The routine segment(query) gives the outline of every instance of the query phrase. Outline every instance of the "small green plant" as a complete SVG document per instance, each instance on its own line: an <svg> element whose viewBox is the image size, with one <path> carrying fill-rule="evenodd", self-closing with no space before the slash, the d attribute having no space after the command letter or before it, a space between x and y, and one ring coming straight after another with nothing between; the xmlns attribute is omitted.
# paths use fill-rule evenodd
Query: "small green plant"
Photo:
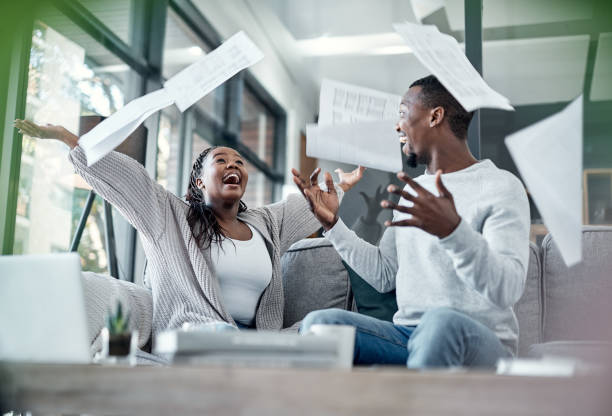
<svg viewBox="0 0 612 416"><path fill-rule="evenodd" d="M124 317L122 304L118 300L115 313L109 311L107 318L107 325L110 335L115 335L122 334L128 332L128 328L130 313L129 315L129 311Z"/></svg>

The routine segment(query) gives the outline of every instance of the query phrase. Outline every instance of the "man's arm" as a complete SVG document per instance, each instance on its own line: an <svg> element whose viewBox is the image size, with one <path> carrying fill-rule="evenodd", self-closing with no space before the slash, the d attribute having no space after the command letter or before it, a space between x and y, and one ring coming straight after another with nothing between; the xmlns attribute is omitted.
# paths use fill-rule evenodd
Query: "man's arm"
<svg viewBox="0 0 612 416"><path fill-rule="evenodd" d="M343 260L362 278L380 293L385 293L395 289L398 266L395 239L395 228L386 229L378 246L373 245L361 239L339 219L332 228L325 232L325 236L332 244Z"/></svg>
<svg viewBox="0 0 612 416"><path fill-rule="evenodd" d="M448 236L439 241L452 259L456 271L460 279L501 309L512 307L520 298L524 290L529 254L529 207L525 191L506 196L497 203L485 221L481 235L464 221Z"/></svg>
<svg viewBox="0 0 612 416"><path fill-rule="evenodd" d="M464 283L473 288L492 303L503 309L513 306L521 297L526 277L529 245L529 208L526 193L519 181L515 179L502 189L496 187L494 195L501 195L489 206L482 234L472 229L457 213L452 195L443 184L441 178L441 171L437 171L435 180L440 196L434 195L403 173L398 173L398 178L404 181L415 191L416 196L403 191L392 185L387 189L413 203L411 207L401 206L385 200L380 204L385 208L392 209L412 215L409 219L387 223L388 226L407 226L416 227L440 238L440 242L451 258L458 276Z"/></svg>

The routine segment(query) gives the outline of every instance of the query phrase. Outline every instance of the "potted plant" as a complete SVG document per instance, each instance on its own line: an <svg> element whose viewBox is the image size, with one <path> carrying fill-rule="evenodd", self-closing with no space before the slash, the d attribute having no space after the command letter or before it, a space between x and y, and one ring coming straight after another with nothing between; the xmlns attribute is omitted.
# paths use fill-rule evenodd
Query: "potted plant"
<svg viewBox="0 0 612 416"><path fill-rule="evenodd" d="M124 315L122 304L118 300L115 312L109 311L107 318L108 340L108 356L126 356L130 354L132 334L129 330L129 312Z"/></svg>

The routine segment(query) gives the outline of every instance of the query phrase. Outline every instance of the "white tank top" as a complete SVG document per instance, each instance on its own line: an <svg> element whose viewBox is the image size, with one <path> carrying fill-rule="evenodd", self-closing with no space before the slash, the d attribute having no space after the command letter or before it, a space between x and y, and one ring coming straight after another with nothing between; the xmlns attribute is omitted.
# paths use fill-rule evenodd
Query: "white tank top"
<svg viewBox="0 0 612 416"><path fill-rule="evenodd" d="M272 269L271 259L263 238L255 228L247 224L252 232L252 238L247 241L234 240L227 237L223 239L221 250L216 243L211 243L211 257L214 269L219 282L221 294L225 307L235 321L248 326L253 324L258 303L263 292L271 281Z"/></svg>

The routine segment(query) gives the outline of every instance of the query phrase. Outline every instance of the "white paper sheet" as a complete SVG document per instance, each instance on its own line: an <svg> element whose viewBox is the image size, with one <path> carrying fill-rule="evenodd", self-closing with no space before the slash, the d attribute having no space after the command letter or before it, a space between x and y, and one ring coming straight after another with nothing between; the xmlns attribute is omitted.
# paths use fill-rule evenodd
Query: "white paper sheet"
<svg viewBox="0 0 612 416"><path fill-rule="evenodd" d="M505 110L514 110L508 99L488 86L471 64L457 42L453 37L442 33L433 25L421 25L406 22L393 24L393 28L398 32L413 51L415 55L426 68L431 71L463 107L469 112L479 108L495 108Z"/></svg>
<svg viewBox="0 0 612 416"><path fill-rule="evenodd" d="M401 96L390 94L367 88L331 80L324 79L321 86L318 124L322 126L367 121L397 120Z"/></svg>
<svg viewBox="0 0 612 416"><path fill-rule="evenodd" d="M373 122L363 122L355 124L345 124L329 126L323 126L312 124L306 126L307 142L306 152L308 156L318 158L364 166L385 171L397 172L402 170L402 164L399 140L396 134L389 134L389 132L394 133L394 124L390 121L377 121Z"/></svg>
<svg viewBox="0 0 612 416"><path fill-rule="evenodd" d="M549 231L560 250L567 267L580 262L582 258L582 184L583 167L582 162L583 137L582 133L583 123L583 98L580 96L559 113L506 137L505 142L516 165Z"/></svg>
<svg viewBox="0 0 612 416"><path fill-rule="evenodd" d="M263 54L244 32L240 31L227 40L220 46L180 72L165 82L164 86L180 110L184 111L207 94L240 71L254 64L263 58Z"/></svg>
<svg viewBox="0 0 612 416"><path fill-rule="evenodd" d="M134 130L152 114L172 104L172 99L163 88L133 100L99 124L79 139L79 144L86 154L88 166L92 165L123 142Z"/></svg>

